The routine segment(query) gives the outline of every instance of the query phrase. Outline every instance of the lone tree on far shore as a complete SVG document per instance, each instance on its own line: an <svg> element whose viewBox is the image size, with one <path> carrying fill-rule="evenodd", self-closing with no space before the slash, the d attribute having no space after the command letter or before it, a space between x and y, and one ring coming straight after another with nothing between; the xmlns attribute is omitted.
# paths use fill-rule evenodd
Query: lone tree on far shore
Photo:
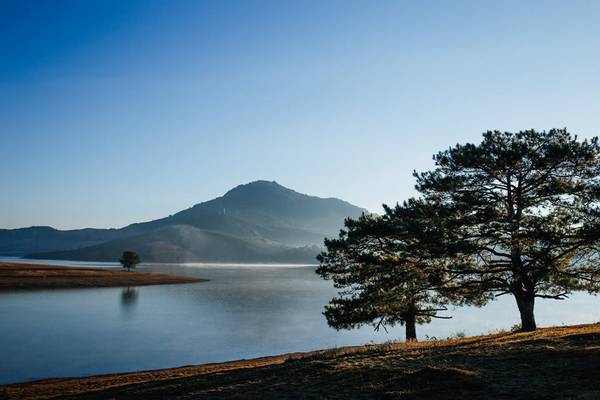
<svg viewBox="0 0 600 400"><path fill-rule="evenodd" d="M534 308L535 298L564 299L573 291L600 292L600 266L597 248L600 238L600 150L597 138L581 141L564 130L555 129L548 132L524 131L516 133L493 131L486 132L480 144L457 145L434 156L436 168L429 172L415 174L418 189L426 200L443 205L450 212L443 224L452 237L451 241L438 243L451 256L461 254L473 257L474 263L450 265L451 270L463 284L488 296L513 295L520 312L522 331L536 330Z"/></svg>
<svg viewBox="0 0 600 400"><path fill-rule="evenodd" d="M127 269L127 271L130 271L131 269L135 269L138 263L139 265L140 261L140 258L138 254L132 251L125 251L123 254L121 259L119 260L122 265L122 267Z"/></svg>
<svg viewBox="0 0 600 400"><path fill-rule="evenodd" d="M434 248L426 243L434 232L427 232L432 225L421 216L428 206L413 200L393 208L385 207L385 216L363 215L357 219L348 218L338 238L325 240L326 251L317 256L320 264L316 272L326 279L332 279L336 288L340 289L338 297L332 299L324 312L329 325L337 329L350 329L366 324L372 324L376 330L387 325L405 324L406 341L416 340L416 325L430 322L431 318L451 318L446 316L439 316L437 312L446 310L446 304L464 301L471 296L452 290L437 290L443 287L450 289L453 285L443 265L446 259L436 259L434 254L428 251Z"/></svg>

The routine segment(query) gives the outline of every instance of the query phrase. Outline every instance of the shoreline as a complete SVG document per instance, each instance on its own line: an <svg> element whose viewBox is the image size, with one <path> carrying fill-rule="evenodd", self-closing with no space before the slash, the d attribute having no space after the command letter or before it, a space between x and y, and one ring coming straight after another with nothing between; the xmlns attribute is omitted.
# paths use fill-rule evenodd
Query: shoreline
<svg viewBox="0 0 600 400"><path fill-rule="evenodd" d="M118 287L139 286L192 283L208 281L206 279L178 276L160 273L146 272L130 272L120 269L75 267L41 264L9 262L0 262L0 292L7 291L43 289L91 288L98 287Z"/></svg>
<svg viewBox="0 0 600 400"><path fill-rule="evenodd" d="M304 398L364 398L451 399L510 398L516 400L534 398L598 398L600 387L597 375L600 371L600 324L540 328L536 332L520 333L505 332L473 337L408 343L402 342L348 347L297 353L291 353L252 359L153 370L75 378L48 379L0 386L0 398L41 400L59 396L82 399L190 398L225 398L248 399L271 398L299 399Z"/></svg>

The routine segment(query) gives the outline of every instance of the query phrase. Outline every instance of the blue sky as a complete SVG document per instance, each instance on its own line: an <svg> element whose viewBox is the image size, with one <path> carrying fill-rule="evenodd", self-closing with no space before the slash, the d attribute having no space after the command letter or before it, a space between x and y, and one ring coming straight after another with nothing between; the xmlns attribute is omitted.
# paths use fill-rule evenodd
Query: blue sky
<svg viewBox="0 0 600 400"><path fill-rule="evenodd" d="M412 171L432 168L431 154L458 142L477 141L484 130L566 127L584 138L600 134L600 2L592 1L463 1L107 1L0 1L0 228L46 225L62 228L123 226L129 223L161 217L222 194L232 186L258 179L275 180L298 191L326 197L335 196L377 212L382 202L393 203L414 195Z"/></svg>

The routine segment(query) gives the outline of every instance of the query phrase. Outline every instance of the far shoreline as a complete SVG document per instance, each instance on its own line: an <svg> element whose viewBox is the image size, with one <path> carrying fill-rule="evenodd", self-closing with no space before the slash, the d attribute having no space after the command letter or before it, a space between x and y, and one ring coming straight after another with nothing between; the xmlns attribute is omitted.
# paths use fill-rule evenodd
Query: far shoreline
<svg viewBox="0 0 600 400"><path fill-rule="evenodd" d="M0 291L5 291L39 289L56 289L79 288L108 287L120 287L177 284L204 282L208 279L179 276L161 273L126 271L116 268L102 268L67 266L13 262L0 262Z"/></svg>

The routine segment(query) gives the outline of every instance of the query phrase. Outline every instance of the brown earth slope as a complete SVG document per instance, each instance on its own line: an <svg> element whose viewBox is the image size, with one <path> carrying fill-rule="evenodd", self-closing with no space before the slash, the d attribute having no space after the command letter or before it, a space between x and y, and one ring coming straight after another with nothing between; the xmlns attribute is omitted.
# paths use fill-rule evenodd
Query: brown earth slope
<svg viewBox="0 0 600 400"><path fill-rule="evenodd" d="M0 396L10 399L45 399L50 398L73 399L371 399L457 399L465 400L494 399L600 399L600 324L567 327L545 328L533 333L504 333L460 339L405 344L399 343L342 348L308 353L299 353L218 364L185 367L172 369L74 379L50 380L0 387Z"/></svg>
<svg viewBox="0 0 600 400"><path fill-rule="evenodd" d="M136 272L129 272L118 269L79 268L32 264L10 263L0 263L0 290L59 288L92 287L129 286L168 284L200 282L202 279L154 273Z"/></svg>

